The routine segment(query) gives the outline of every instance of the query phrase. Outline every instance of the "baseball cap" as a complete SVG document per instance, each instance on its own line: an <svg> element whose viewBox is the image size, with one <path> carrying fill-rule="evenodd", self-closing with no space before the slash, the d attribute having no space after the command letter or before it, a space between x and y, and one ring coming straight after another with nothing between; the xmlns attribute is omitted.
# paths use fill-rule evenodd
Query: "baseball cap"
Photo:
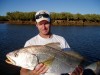
<svg viewBox="0 0 100 75"><path fill-rule="evenodd" d="M50 13L48 11L44 10L39 10L41 11L38 11L35 15L36 22L41 22L39 21L45 20L49 22L50 22Z"/></svg>

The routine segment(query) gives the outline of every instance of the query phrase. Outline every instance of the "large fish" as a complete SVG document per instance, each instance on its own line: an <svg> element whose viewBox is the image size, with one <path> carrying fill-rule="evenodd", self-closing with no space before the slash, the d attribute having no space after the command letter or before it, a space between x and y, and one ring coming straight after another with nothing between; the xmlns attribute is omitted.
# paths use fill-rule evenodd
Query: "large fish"
<svg viewBox="0 0 100 75"><path fill-rule="evenodd" d="M66 52L62 50L61 49L59 45L61 44L57 43L48 43L50 44L42 45L34 45L22 48L21 49L10 52L6 55L7 59L6 62L10 64L14 65L28 69L33 70L37 64L41 62L45 64L48 68L49 67L48 71L44 74L47 75L60 75L64 73L69 73L73 72L75 68L79 65L83 66L85 69L88 65L88 68L92 69L95 72L100 71L100 63L98 64L99 63L95 63L91 65L90 66L90 62L85 60L84 57L83 57L79 54L71 50L66 50ZM99 71L97 70L98 68L99 70Z"/></svg>

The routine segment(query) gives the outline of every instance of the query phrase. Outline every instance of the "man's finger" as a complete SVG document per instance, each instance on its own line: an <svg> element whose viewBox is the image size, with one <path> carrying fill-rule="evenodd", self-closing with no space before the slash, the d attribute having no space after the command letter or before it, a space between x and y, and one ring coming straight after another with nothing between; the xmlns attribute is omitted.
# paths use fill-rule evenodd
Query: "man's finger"
<svg viewBox="0 0 100 75"><path fill-rule="evenodd" d="M36 71L40 70L42 66L43 68L44 64L40 63L41 64L38 64L35 68Z"/></svg>
<svg viewBox="0 0 100 75"><path fill-rule="evenodd" d="M44 65L43 64L37 72L40 73L47 67Z"/></svg>
<svg viewBox="0 0 100 75"><path fill-rule="evenodd" d="M81 75L83 71L82 67L79 66L75 68L75 70L70 74L73 75Z"/></svg>
<svg viewBox="0 0 100 75"><path fill-rule="evenodd" d="M39 64L38 64L34 70L34 72L38 73L36 74L41 74L45 73L48 69L48 67L45 67L47 66L42 63L41 63Z"/></svg>
<svg viewBox="0 0 100 75"><path fill-rule="evenodd" d="M49 67L45 67L44 71L43 69L41 73L42 74L43 74L47 72L48 68Z"/></svg>

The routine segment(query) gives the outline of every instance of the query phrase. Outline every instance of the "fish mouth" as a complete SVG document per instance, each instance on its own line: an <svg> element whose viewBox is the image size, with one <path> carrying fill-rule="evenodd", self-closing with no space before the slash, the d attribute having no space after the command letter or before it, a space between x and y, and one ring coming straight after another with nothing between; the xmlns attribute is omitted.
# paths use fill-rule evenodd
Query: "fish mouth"
<svg viewBox="0 0 100 75"><path fill-rule="evenodd" d="M9 64L10 64L14 65L15 63L16 62L9 57L6 58L8 59L4 60Z"/></svg>

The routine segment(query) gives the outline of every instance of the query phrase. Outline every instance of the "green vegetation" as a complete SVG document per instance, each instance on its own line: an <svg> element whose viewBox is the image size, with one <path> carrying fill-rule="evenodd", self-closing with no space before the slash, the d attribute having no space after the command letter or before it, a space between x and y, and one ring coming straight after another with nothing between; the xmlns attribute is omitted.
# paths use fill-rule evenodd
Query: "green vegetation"
<svg viewBox="0 0 100 75"><path fill-rule="evenodd" d="M68 12L64 12L60 13L51 12L51 17L53 26L54 25L100 25L100 14L85 14L83 15L79 13L75 14L73 14ZM0 16L0 22L2 22L6 21L8 23L25 24L35 24L35 13L37 12L21 12L17 11L15 12L7 12L6 16Z"/></svg>
<svg viewBox="0 0 100 75"><path fill-rule="evenodd" d="M7 19L10 21L30 21L34 20L35 14L35 12L21 12L15 11L17 12L7 12Z"/></svg>
<svg viewBox="0 0 100 75"><path fill-rule="evenodd" d="M8 21L8 20L6 16L0 16L0 21Z"/></svg>

